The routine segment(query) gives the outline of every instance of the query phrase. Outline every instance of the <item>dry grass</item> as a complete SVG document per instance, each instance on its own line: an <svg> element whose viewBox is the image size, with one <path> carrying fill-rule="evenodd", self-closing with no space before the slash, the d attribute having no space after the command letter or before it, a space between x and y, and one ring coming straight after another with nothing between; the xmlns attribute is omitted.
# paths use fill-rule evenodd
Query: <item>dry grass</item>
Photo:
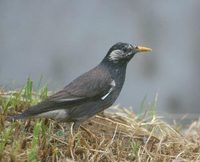
<svg viewBox="0 0 200 162"><path fill-rule="evenodd" d="M121 109L114 107L114 113L107 112L103 114L100 114L83 124L78 132L73 132L70 125L49 120L43 120L35 119L23 121L11 122L5 121L7 115L21 111L31 103L35 103L34 98L32 101L23 99L24 97L21 92L8 93L2 92L0 96L0 107L1 111L0 122L0 161L21 161L75 161L96 162L100 161L104 162L127 161L133 161L144 162L151 161L155 162L166 161L182 162L187 161L200 161L200 120L195 122L185 131L178 131L174 128L155 116L149 113L143 115L137 116L131 112L125 109Z"/></svg>

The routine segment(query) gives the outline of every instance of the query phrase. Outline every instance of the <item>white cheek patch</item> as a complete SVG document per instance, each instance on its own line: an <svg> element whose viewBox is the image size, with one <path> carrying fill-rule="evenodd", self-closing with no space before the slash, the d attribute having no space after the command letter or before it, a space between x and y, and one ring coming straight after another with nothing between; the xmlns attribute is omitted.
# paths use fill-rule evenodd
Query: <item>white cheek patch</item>
<svg viewBox="0 0 200 162"><path fill-rule="evenodd" d="M112 61L117 61L122 57L123 53L121 50L115 50L111 52L109 56L109 60Z"/></svg>

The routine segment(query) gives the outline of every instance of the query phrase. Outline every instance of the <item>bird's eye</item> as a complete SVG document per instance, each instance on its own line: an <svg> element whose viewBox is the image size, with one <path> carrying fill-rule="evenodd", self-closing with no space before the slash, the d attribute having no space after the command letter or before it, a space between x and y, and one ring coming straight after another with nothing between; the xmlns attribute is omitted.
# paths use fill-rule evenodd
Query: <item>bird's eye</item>
<svg viewBox="0 0 200 162"><path fill-rule="evenodd" d="M125 48L123 49L124 53L128 53L132 51L132 49L130 48Z"/></svg>

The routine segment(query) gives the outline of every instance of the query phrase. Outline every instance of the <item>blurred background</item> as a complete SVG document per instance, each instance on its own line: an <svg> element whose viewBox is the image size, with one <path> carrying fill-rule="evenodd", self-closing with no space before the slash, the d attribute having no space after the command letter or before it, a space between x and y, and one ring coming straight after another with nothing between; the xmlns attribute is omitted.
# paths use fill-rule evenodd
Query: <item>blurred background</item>
<svg viewBox="0 0 200 162"><path fill-rule="evenodd" d="M12 1L0 0L0 87L7 89L12 89L21 88L25 83L28 76L32 78L36 85L43 76L43 83L47 83L50 90L56 91L62 88L77 76L97 65L105 55L110 47L115 43L120 41L127 42L138 45L142 45L153 48L153 52L142 55L136 55L132 61L128 65L126 81L121 94L116 103L126 107L132 107L133 111L138 112L142 101L145 97L147 103L153 100L156 94L158 94L158 101L157 112L168 119L175 119L187 113L187 119L192 119L198 118L200 111L200 17L200 1L191 0L173 1L175 0L161 1L157 0L155 1L143 0L139 1L129 0L125 1L115 0L100 0L74 1L70 0L28 1L24 0L18 1Z"/></svg>

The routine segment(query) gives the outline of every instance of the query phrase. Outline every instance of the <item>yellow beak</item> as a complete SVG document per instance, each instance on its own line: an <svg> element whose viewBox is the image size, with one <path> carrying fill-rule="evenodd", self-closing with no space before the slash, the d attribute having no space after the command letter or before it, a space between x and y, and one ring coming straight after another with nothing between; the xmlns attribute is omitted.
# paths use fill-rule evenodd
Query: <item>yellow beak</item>
<svg viewBox="0 0 200 162"><path fill-rule="evenodd" d="M148 52L152 51L152 49L147 47L140 46L136 46L135 48L137 52Z"/></svg>

